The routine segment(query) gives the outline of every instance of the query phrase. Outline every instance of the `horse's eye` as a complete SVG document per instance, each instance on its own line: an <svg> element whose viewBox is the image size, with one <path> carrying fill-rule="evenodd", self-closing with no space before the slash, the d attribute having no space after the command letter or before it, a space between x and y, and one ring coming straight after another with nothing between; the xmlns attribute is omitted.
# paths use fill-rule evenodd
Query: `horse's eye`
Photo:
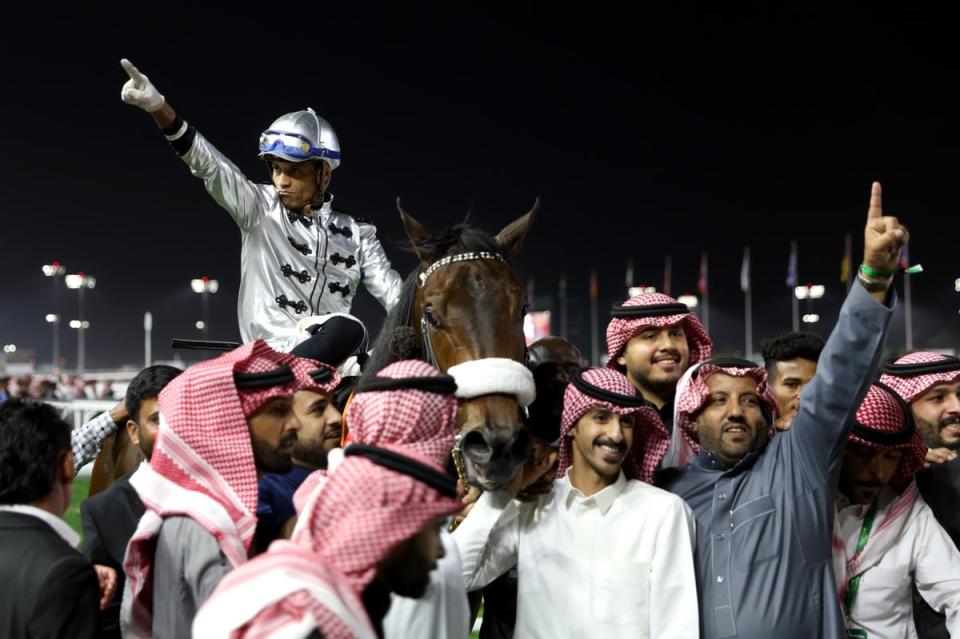
<svg viewBox="0 0 960 639"><path fill-rule="evenodd" d="M442 326L431 307L428 307L423 310L423 315L427 322L434 328L438 329Z"/></svg>

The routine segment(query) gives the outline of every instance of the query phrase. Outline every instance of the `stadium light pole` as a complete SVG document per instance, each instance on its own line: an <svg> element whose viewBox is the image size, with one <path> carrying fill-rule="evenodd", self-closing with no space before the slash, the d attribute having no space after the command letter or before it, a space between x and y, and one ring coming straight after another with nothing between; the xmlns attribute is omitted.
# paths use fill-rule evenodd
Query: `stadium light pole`
<svg viewBox="0 0 960 639"><path fill-rule="evenodd" d="M209 330L208 311L209 302L208 299L209 295L217 292L219 288L218 280L203 276L204 277L191 279L191 287L194 292L201 295L201 319L196 325L201 331L202 337L204 340L208 339Z"/></svg>
<svg viewBox="0 0 960 639"><path fill-rule="evenodd" d="M85 370L85 335L86 331L89 327L89 322L84 320L84 316L83 303L85 290L94 288L96 284L96 278L82 272L75 274L66 275L65 280L67 287L78 291L78 319L70 322L71 328L76 328L78 332L78 342L77 373L82 375Z"/></svg>
<svg viewBox="0 0 960 639"><path fill-rule="evenodd" d="M65 267L58 261L53 261L52 263L43 265L42 270L44 276L51 278L53 283L53 294L54 304L53 313L46 315L46 321L52 324L53 345L52 346L52 370L54 370L59 366L60 358L59 328L60 324L60 314L58 301L59 295L59 284L58 279L62 279L66 272Z"/></svg>

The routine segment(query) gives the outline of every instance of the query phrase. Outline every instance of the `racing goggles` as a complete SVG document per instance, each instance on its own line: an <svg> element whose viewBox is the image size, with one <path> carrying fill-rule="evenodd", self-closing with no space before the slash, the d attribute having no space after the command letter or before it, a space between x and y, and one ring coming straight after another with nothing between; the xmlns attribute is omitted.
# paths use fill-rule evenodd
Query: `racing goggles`
<svg viewBox="0 0 960 639"><path fill-rule="evenodd" d="M295 161L305 161L326 158L333 160L340 160L340 152L321 147L315 147L307 137L299 134L273 130L267 130L260 136L259 147L260 155L277 155Z"/></svg>

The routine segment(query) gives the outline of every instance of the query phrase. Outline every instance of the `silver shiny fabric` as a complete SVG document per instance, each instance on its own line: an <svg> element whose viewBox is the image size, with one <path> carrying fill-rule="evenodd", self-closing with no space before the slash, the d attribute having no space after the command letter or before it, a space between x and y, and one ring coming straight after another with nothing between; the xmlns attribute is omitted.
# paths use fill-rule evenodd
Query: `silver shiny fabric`
<svg viewBox="0 0 960 639"><path fill-rule="evenodd" d="M314 159L326 161L333 170L340 165L340 147L336 133L328 121L317 115L311 107L305 110L288 113L276 119L260 137L260 156L273 155L292 162L298 162ZM282 149L272 147L275 142L284 145L292 144L296 147L287 152ZM299 139L288 139L289 135Z"/></svg>
<svg viewBox="0 0 960 639"><path fill-rule="evenodd" d="M238 314L240 333L244 343L260 337L276 348L297 334L296 324L302 318L336 312L348 313L360 282L388 311L398 302L402 283L376 236L376 227L334 210L328 200L320 210L304 215L290 211L283 206L273 185L253 183L198 132L190 149L182 158L196 177L203 179L207 191L230 214L241 229L242 239L240 289L238 299Z"/></svg>

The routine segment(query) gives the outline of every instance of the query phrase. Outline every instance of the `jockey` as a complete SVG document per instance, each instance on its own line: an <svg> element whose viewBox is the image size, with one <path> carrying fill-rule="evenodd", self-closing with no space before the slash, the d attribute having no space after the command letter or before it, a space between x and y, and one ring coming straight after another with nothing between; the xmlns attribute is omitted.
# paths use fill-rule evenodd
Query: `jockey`
<svg viewBox="0 0 960 639"><path fill-rule="evenodd" d="M123 101L149 112L181 159L202 179L210 195L228 212L240 228L242 237L240 290L237 304L240 333L244 343L263 338L273 348L336 365L362 347L366 336L364 326L348 314L360 283L389 311L399 300L401 281L380 244L373 224L334 210L329 187L333 170L339 166L341 154L337 137L331 125L311 109L288 113L275 120L260 136L259 151L271 175L272 185L256 184L245 177L240 170L172 109L150 80L125 59L120 62L130 78L121 91Z"/></svg>

